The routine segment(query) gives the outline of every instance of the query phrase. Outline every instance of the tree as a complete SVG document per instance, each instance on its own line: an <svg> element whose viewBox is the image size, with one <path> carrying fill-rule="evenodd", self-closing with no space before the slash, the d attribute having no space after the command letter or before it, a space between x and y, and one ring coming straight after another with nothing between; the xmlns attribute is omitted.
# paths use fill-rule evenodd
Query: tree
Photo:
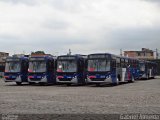
<svg viewBox="0 0 160 120"><path fill-rule="evenodd" d="M31 56L32 55L36 54L45 55L45 52L43 51L38 51L34 52L31 52Z"/></svg>

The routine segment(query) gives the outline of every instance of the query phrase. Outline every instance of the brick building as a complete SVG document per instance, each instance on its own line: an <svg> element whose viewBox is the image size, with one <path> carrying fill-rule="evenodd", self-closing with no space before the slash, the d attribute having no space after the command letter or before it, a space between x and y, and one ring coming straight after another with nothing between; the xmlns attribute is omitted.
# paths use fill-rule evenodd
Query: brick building
<svg viewBox="0 0 160 120"><path fill-rule="evenodd" d="M10 53L0 52L0 79L3 75L3 74L5 67L5 58L10 55L8 54Z"/></svg>
<svg viewBox="0 0 160 120"><path fill-rule="evenodd" d="M0 52L0 65L6 64L5 63L5 58L10 55L8 54L10 53Z"/></svg>
<svg viewBox="0 0 160 120"><path fill-rule="evenodd" d="M141 51L124 51L124 56L135 58L141 59L145 59L150 60L154 59L154 51L149 49L144 48L143 47Z"/></svg>

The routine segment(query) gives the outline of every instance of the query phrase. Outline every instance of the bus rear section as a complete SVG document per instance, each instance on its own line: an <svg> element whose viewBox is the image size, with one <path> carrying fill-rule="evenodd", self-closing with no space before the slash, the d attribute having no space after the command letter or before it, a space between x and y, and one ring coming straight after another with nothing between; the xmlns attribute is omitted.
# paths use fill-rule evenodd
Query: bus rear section
<svg viewBox="0 0 160 120"><path fill-rule="evenodd" d="M158 64L156 62L148 61L149 74L149 78L154 79L157 74L157 70Z"/></svg>
<svg viewBox="0 0 160 120"><path fill-rule="evenodd" d="M139 75L139 79L147 79L154 78L156 76L157 72L157 63L149 61L141 60L139 64L139 68L140 74Z"/></svg>
<svg viewBox="0 0 160 120"><path fill-rule="evenodd" d="M56 82L58 83L70 85L73 84L79 85L80 84L85 84L85 62L86 58L85 57L87 56L77 55L62 55L57 58L57 63L56 67L57 65L56 78Z"/></svg>
<svg viewBox="0 0 160 120"><path fill-rule="evenodd" d="M30 84L37 83L41 85L54 84L56 84L55 73L55 61L56 59L54 57L50 56L35 56L37 57L33 56L35 57L30 57L29 60L29 66L28 73L29 71L28 76L28 80Z"/></svg>
<svg viewBox="0 0 160 120"><path fill-rule="evenodd" d="M28 72L28 57L24 57L24 56L21 57L15 56L11 57L7 57L6 59L6 62L4 76L4 81L7 82L16 82L17 85L21 85L24 82L28 82L27 76Z"/></svg>
<svg viewBox="0 0 160 120"><path fill-rule="evenodd" d="M129 66L129 62L128 58L125 58L118 56L107 53L102 53L98 54L92 54L88 55L87 64L87 82L90 83L98 85L106 83L112 83L114 85L118 85L120 81L121 82L126 82L124 81L130 82L134 82L133 69L132 71L130 64Z"/></svg>
<svg viewBox="0 0 160 120"><path fill-rule="evenodd" d="M118 81L123 82L133 82L137 79L139 78L138 63L139 63L138 59L131 58L120 56L116 58L116 72L117 76L121 76L117 78L120 80Z"/></svg>

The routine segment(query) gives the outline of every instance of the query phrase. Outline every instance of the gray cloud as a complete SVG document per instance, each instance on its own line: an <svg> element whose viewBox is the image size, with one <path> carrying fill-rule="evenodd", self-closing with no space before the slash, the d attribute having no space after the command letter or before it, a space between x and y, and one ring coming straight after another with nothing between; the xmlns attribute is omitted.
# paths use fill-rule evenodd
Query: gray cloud
<svg viewBox="0 0 160 120"><path fill-rule="evenodd" d="M32 5L30 6L35 5L37 4L37 1L35 0L0 0L0 2L4 2L14 4L19 4Z"/></svg>
<svg viewBox="0 0 160 120"><path fill-rule="evenodd" d="M160 22L159 24L160 17L159 12L160 8L151 3L153 2L149 0L145 2L141 0L128 1L128 0L117 1L109 0L65 0L0 0L0 12L0 18L0 42L4 44L0 44L0 51L17 52L15 53L26 51L26 53L37 50L43 50L49 53L53 53L58 52L59 54L68 52L69 47L74 53L83 53L85 54L95 52L110 52L114 53L119 54L119 49L129 50L132 49L140 49L143 47L145 47L153 49L158 48L160 43L159 40ZM159 1L154 0L155 4Z"/></svg>
<svg viewBox="0 0 160 120"><path fill-rule="evenodd" d="M160 0L142 0L144 1L155 5L160 6Z"/></svg>
<svg viewBox="0 0 160 120"><path fill-rule="evenodd" d="M114 31L112 31L112 32L108 38L109 39L111 40L110 45L107 46L110 46L112 48L121 48L125 50L134 50L139 49L143 47L150 48L150 49L154 49L159 48L160 38L159 34L160 28L160 26L157 26L153 28L132 28L122 29L118 29ZM107 45L107 42L106 43Z"/></svg>
<svg viewBox="0 0 160 120"><path fill-rule="evenodd" d="M65 21L56 20L52 19L54 20L48 20L43 23L43 27L49 29L56 30L67 29L70 25L71 24Z"/></svg>
<svg viewBox="0 0 160 120"><path fill-rule="evenodd" d="M144 0L142 1L153 2L160 3L160 1L158 0Z"/></svg>

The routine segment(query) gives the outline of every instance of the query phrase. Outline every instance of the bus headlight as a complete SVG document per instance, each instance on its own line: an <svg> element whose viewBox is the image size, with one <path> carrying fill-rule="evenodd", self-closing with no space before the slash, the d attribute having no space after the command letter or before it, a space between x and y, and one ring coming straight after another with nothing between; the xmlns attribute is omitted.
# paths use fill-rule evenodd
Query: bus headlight
<svg viewBox="0 0 160 120"><path fill-rule="evenodd" d="M111 76L109 74L107 77L106 75L106 79L110 78Z"/></svg>

